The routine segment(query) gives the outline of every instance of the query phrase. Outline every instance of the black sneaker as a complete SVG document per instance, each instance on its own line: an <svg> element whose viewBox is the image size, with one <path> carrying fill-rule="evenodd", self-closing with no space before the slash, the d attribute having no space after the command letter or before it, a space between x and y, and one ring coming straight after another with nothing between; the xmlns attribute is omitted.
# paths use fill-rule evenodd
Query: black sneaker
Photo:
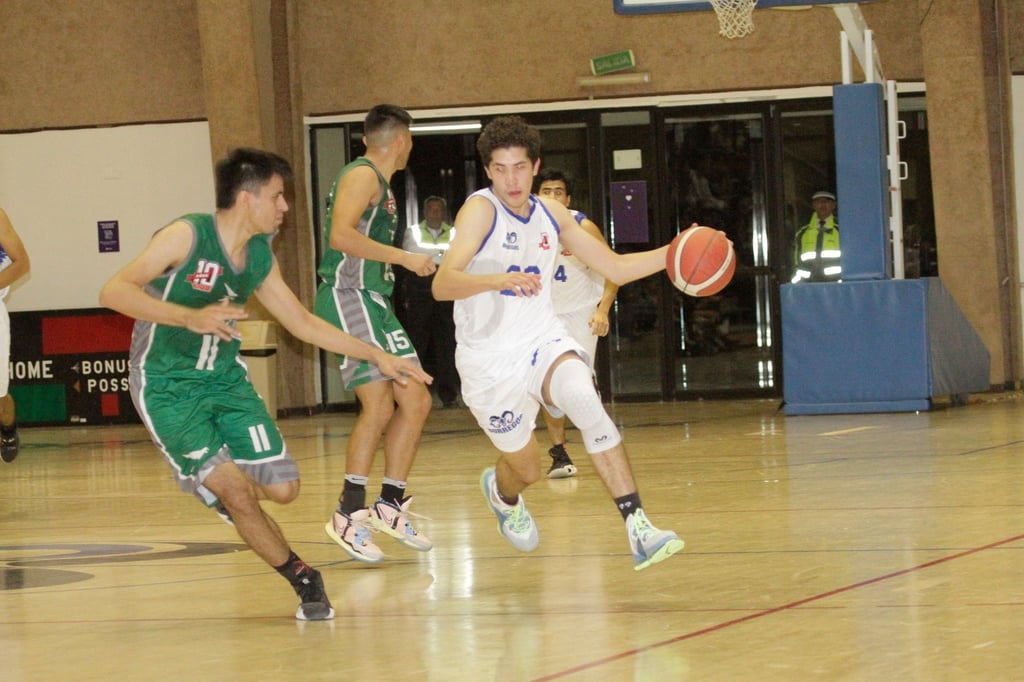
<svg viewBox="0 0 1024 682"><path fill-rule="evenodd" d="M334 610L330 603L325 591L321 575L318 571L311 569L311 573L302 579L300 585L296 586L296 591L301 601L296 613L296 619L306 621L315 621L330 620L334 618Z"/></svg>
<svg viewBox="0 0 1024 682"><path fill-rule="evenodd" d="M19 453L20 439L16 428L9 432L5 431L0 438L0 458L6 463L14 462Z"/></svg>
<svg viewBox="0 0 1024 682"><path fill-rule="evenodd" d="M576 472L576 468L565 449L563 445L556 445L549 450L549 454L552 459L552 463L547 475L550 479L556 479L572 477Z"/></svg>

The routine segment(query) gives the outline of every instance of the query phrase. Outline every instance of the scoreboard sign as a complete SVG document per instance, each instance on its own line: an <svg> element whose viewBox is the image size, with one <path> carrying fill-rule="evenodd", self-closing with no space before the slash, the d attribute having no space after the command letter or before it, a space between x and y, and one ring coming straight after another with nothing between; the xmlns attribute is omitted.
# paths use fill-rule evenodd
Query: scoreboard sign
<svg viewBox="0 0 1024 682"><path fill-rule="evenodd" d="M19 423L44 425L121 423L140 422L131 400L128 381L128 356L134 320L106 309L11 312L10 393L16 401Z"/></svg>

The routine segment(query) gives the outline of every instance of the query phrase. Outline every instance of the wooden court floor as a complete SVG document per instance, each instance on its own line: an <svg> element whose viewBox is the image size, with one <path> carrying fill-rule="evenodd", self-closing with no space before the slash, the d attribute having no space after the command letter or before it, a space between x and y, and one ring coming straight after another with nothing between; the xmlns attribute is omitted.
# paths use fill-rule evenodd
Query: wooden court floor
<svg viewBox="0 0 1024 682"><path fill-rule="evenodd" d="M688 543L684 552L643 572L633 572L623 525L578 444L569 444L581 470L575 479L539 482L525 496L540 528L541 546L531 554L516 553L498 534L478 487L479 473L495 456L465 410L436 411L430 418L411 485L420 530L434 540L434 550L418 554L377 535L390 559L376 568L354 563L322 531L340 486L351 414L283 419L280 424L303 472L303 492L293 504L270 509L299 554L321 569L338 617L331 623L299 623L292 618L297 602L289 586L241 543L232 528L175 488L141 426L23 429L21 457L0 469L0 680L23 680L1022 680L1024 671L1024 399L1010 394L925 413L785 417L774 400L616 405L610 409L625 435L648 514L659 527L675 529Z"/></svg>

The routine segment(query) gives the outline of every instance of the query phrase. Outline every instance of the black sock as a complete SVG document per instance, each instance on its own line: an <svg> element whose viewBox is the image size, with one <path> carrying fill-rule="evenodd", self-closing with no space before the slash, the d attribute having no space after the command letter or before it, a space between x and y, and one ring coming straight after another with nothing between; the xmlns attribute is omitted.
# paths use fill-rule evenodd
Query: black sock
<svg viewBox="0 0 1024 682"><path fill-rule="evenodd" d="M396 485L385 483L382 485L380 497L389 502L397 506L401 506L404 493L404 489Z"/></svg>
<svg viewBox="0 0 1024 682"><path fill-rule="evenodd" d="M625 495L614 500L624 520L631 514L642 507L638 491Z"/></svg>
<svg viewBox="0 0 1024 682"><path fill-rule="evenodd" d="M518 505L520 498L518 494L511 500L499 491L495 485L496 491L499 499L507 505L512 506Z"/></svg>
<svg viewBox="0 0 1024 682"><path fill-rule="evenodd" d="M17 422L15 421L8 425L0 424L0 433L4 436L13 436L17 429Z"/></svg>
<svg viewBox="0 0 1024 682"><path fill-rule="evenodd" d="M289 556L285 563L275 568L284 578L288 580L296 591L305 585L315 571L302 560L291 550Z"/></svg>
<svg viewBox="0 0 1024 682"><path fill-rule="evenodd" d="M344 513L349 515L361 509L365 508L366 489L365 484L356 483L346 479L345 481L339 509Z"/></svg>

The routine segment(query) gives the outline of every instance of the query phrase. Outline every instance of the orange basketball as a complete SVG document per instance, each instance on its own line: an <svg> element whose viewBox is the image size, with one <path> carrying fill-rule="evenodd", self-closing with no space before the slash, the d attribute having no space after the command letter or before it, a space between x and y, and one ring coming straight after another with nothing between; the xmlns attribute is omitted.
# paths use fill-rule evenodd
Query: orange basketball
<svg viewBox="0 0 1024 682"><path fill-rule="evenodd" d="M666 271L669 278L676 287L685 294L697 297L709 296L720 292L731 280L735 271L736 259L732 243L723 232L704 226L693 226L677 234L670 244L666 257Z"/></svg>

